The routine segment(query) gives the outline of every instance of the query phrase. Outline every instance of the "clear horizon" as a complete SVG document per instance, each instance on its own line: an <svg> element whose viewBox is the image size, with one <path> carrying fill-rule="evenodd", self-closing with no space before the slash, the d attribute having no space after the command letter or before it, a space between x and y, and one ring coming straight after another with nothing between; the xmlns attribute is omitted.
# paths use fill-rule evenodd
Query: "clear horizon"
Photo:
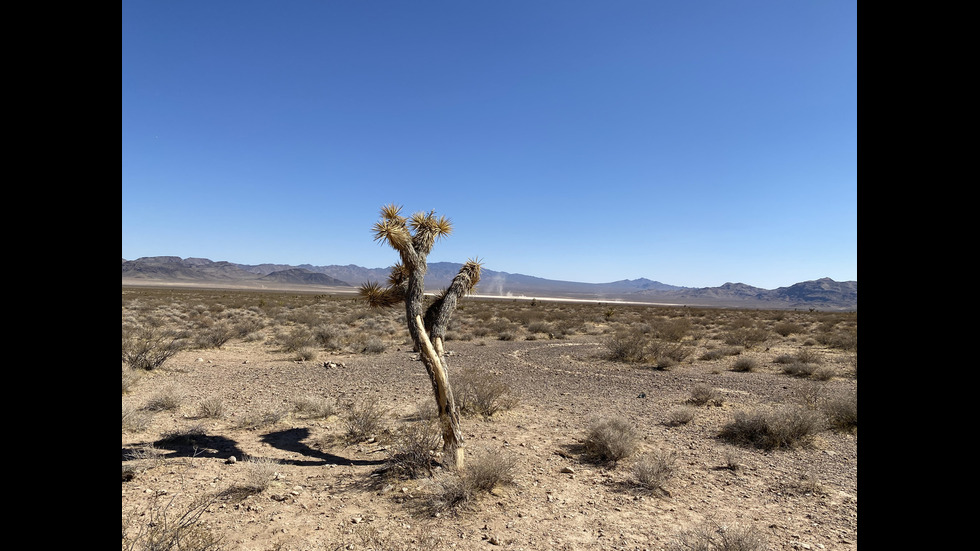
<svg viewBox="0 0 980 551"><path fill-rule="evenodd" d="M729 282L771 289L826 277L839 281L857 281L857 2L706 2L694 3L559 1L463 3L442 0L268 4L220 0L207 3L123 3L122 8L122 257L175 256L250 264L391 266L398 254L372 239L371 229L383 204L402 204L405 213L433 210L454 220L454 234L436 243L428 262L462 262L478 256L489 270L595 284L642 278L685 287L716 287Z"/></svg>

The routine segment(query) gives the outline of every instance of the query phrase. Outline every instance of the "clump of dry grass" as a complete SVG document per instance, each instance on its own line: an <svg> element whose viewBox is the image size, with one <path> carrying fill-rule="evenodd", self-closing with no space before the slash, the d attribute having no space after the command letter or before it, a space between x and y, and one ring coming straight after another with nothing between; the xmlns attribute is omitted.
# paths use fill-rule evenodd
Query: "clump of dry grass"
<svg viewBox="0 0 980 551"><path fill-rule="evenodd" d="M673 451L656 450L642 455L632 466L632 479L635 484L650 491L659 492L669 496L670 492L665 487L667 482L675 473L678 454Z"/></svg>
<svg viewBox="0 0 980 551"><path fill-rule="evenodd" d="M175 384L168 384L151 396L143 408L149 411L174 411L178 410L186 398L186 394Z"/></svg>
<svg viewBox="0 0 980 551"><path fill-rule="evenodd" d="M629 363L638 363L646 360L646 349L649 341L646 335L638 330L618 331L614 336L609 339L606 344L609 360L618 361Z"/></svg>
<svg viewBox="0 0 980 551"><path fill-rule="evenodd" d="M389 411L377 402L372 400L350 401L342 414L347 441L356 442L379 437L386 428L386 419Z"/></svg>
<svg viewBox="0 0 980 551"><path fill-rule="evenodd" d="M657 339L650 341L647 347L647 360L651 362L657 369L664 370L670 369L680 363L690 355L691 351L690 347L678 342L668 342Z"/></svg>
<svg viewBox="0 0 980 551"><path fill-rule="evenodd" d="M286 412L279 410L268 411L253 413L241 418L237 425L238 429L248 430L252 430L277 424L283 420L286 416Z"/></svg>
<svg viewBox="0 0 980 551"><path fill-rule="evenodd" d="M336 414L337 408L335 403L321 396L308 395L300 397L294 400L293 405L293 409L294 413L302 417L313 419L324 419Z"/></svg>
<svg viewBox="0 0 980 551"><path fill-rule="evenodd" d="M742 346L749 348L757 344L764 342L768 337L768 332L764 329L752 327L739 327L729 331L724 335L723 340L724 344Z"/></svg>
<svg viewBox="0 0 980 551"><path fill-rule="evenodd" d="M146 429L152 419L151 415L131 404L122 404L122 431L138 432Z"/></svg>
<svg viewBox="0 0 980 551"><path fill-rule="evenodd" d="M721 391L706 384L700 383L693 388L687 402L693 405L702 406L709 405L720 406L724 401Z"/></svg>
<svg viewBox="0 0 980 551"><path fill-rule="evenodd" d="M270 487L273 481L278 480L281 462L272 458L246 457L242 464L244 466L245 474L244 480L241 486L250 489L256 494Z"/></svg>
<svg viewBox="0 0 980 551"><path fill-rule="evenodd" d="M517 405L517 399L513 394L509 385L498 375L471 368L462 371L458 377L454 395L457 406L461 412L477 414L489 419L498 412L511 409Z"/></svg>
<svg viewBox="0 0 980 551"><path fill-rule="evenodd" d="M185 505L178 505L176 496L172 496L168 499L159 494L152 497L148 504L123 518L122 529L122 550L178 551L182 550L205 551L218 551L225 548L223 539L209 529L201 519L202 514L215 502L215 496L208 494L200 497Z"/></svg>
<svg viewBox="0 0 980 551"><path fill-rule="evenodd" d="M616 462L630 456L636 451L640 439L636 430L632 425L621 419L599 419L590 426L583 444L585 453L596 461L605 462Z"/></svg>
<svg viewBox="0 0 980 551"><path fill-rule="evenodd" d="M135 369L152 370L159 368L166 362L186 347L186 342L181 334L175 331L162 328L158 326L147 323L135 327L124 324L122 330L122 361Z"/></svg>
<svg viewBox="0 0 980 551"><path fill-rule="evenodd" d="M719 436L723 439L739 444L745 444L769 450L780 448L790 448L804 443L820 430L822 424L819 414L809 409L799 406L784 406L771 411L737 412L733 421L723 427Z"/></svg>
<svg viewBox="0 0 980 551"><path fill-rule="evenodd" d="M410 478L417 478L424 475L431 476L435 451L442 445L443 439L440 428L433 417L412 422L395 433L391 456L387 459L388 471L399 476Z"/></svg>
<svg viewBox="0 0 980 551"><path fill-rule="evenodd" d="M199 417L217 419L224 417L226 411L224 402L219 397L208 397L200 401L198 406Z"/></svg>
<svg viewBox="0 0 980 551"><path fill-rule="evenodd" d="M680 533L668 547L668 551L764 551L768 550L768 544L762 532L753 527L746 527L700 526Z"/></svg>
<svg viewBox="0 0 980 551"><path fill-rule="evenodd" d="M467 460L465 469L461 472L448 473L435 483L436 489L429 498L427 506L434 512L441 512L460 509L472 503L482 494L491 492L499 486L513 482L516 459L511 455L495 450L485 450Z"/></svg>
<svg viewBox="0 0 980 551"><path fill-rule="evenodd" d="M755 358L747 357L739 357L732 365L731 370L737 372L753 372L759 370L759 362Z"/></svg>
<svg viewBox="0 0 980 551"><path fill-rule="evenodd" d="M821 406L829 427L835 430L845 432L855 432L857 428L858 407L857 402L857 393L852 391L848 391L835 394L826 399Z"/></svg>
<svg viewBox="0 0 980 551"><path fill-rule="evenodd" d="M129 392L134 388L141 378L138 372L124 364L121 371L122 381L122 394L125 394Z"/></svg>
<svg viewBox="0 0 980 551"><path fill-rule="evenodd" d="M664 422L667 426L676 426L688 424L693 420L696 414L695 408L690 406L680 406L671 410L668 414Z"/></svg>

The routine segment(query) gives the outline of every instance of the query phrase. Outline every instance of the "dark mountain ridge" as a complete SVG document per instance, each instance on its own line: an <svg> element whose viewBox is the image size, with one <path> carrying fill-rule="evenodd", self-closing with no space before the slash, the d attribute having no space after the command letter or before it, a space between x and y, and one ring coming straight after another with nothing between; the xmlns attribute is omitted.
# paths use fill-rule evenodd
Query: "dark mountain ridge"
<svg viewBox="0 0 980 551"><path fill-rule="evenodd" d="M681 305L758 308L815 308L833 310L857 310L857 281L838 282L826 277L772 290L763 289L740 283L726 283L720 287L694 288L671 285L643 278L602 283L587 283L546 279L533 276L484 269L475 294L505 297L528 297L677 304ZM199 258L182 258L174 256L157 256L122 261L123 284L161 284L230 285L261 288L280 286L314 289L318 287L347 288L352 291L361 284L369 281L384 282L388 278L389 268L366 268L354 265L315 266L307 264L297 266L274 264L245 265ZM426 290L438 291L448 286L461 267L458 263L434 262L429 264L426 279Z"/></svg>

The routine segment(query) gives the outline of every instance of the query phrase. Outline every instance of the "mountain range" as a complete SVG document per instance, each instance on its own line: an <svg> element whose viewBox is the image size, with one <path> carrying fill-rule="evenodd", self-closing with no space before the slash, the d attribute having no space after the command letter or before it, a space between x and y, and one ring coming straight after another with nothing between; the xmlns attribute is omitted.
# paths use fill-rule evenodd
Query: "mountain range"
<svg viewBox="0 0 980 551"><path fill-rule="evenodd" d="M825 278L797 283L791 286L768 290L740 283L726 283L718 287L696 288L675 286L644 278L603 283L587 283L547 279L526 275L484 269L475 294L483 296L555 298L689 305L693 306L857 311L857 281L840 282ZM366 268L354 265L331 265L327 266L266 264L249 265L198 258L182 258L175 256L154 256L122 261L122 285L181 285L277 289L354 291L360 284L371 281L386 282L390 268ZM448 262L429 263L425 281L427 290L438 291L447 287L462 265Z"/></svg>

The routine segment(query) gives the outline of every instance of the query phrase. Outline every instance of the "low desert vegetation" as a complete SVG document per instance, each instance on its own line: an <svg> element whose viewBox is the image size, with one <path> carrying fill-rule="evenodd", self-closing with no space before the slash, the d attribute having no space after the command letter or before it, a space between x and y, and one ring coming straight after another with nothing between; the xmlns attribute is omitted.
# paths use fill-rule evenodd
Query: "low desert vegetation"
<svg viewBox="0 0 980 551"><path fill-rule="evenodd" d="M463 370L457 379L454 394L459 410L465 414L481 415L485 418L489 418L499 412L511 409L519 402L510 387L499 375L469 368Z"/></svg>
<svg viewBox="0 0 980 551"><path fill-rule="evenodd" d="M583 443L584 453L590 458L598 462L617 462L630 456L638 449L640 437L635 427L627 421L616 418L604 418L595 421L590 425Z"/></svg>
<svg viewBox="0 0 980 551"><path fill-rule="evenodd" d="M378 439L388 431L388 423L389 411L384 405L375 400L367 399L359 399L361 400L348 402L342 414L343 423L346 437L350 442L357 442L369 439Z"/></svg>
<svg viewBox="0 0 980 551"><path fill-rule="evenodd" d="M669 480L675 475L678 458L677 452L672 450L655 450L642 455L632 466L632 477L635 484L649 491L670 495L666 487Z"/></svg>
<svg viewBox="0 0 980 551"><path fill-rule="evenodd" d="M343 490L313 478L332 507L360 488L370 488L372 502L405 504L405 537L337 515L334 524L349 525L342 543L358 548L368 544L394 549L420 549L440 536L422 534L421 521L507 508L510 500L526 495L548 496L556 473L624 494L623 500L677 499L679 494L696 491L694 480L708 470L732 479L762 476L769 457L792 456L827 438L857 439L856 353L857 331L856 313L711 309L667 306L588 304L502 299L461 301L446 334L446 349L459 345L468 355L481 346L508 354L538 346L589 352L562 360L553 370L574 377L579 364L588 364L594 375L643 372L644 385L628 396L610 396L608 408L558 420L538 442L478 437L515 424L523 432L528 413L545 406L489 362L480 367L463 355L453 360L452 389L469 440L481 440L481 446L466 446L466 467L459 469L442 454L443 435L426 380L417 397L376 393L371 381L338 394L304 383L260 407L245 408L233 390L207 396L181 379L188 370L213 368L197 359L246 346L283 365L322 370L346 357L365 362L402 353L408 370L419 356L405 327L404 310L373 310L349 295L314 295L310 293L124 289L122 345L123 439L139 443L123 450L123 482L165 473L203 458L223 457L214 442L237 446L236 431L247 431L251 440L294 432L307 438L287 451L310 454L310 464L329 456L325 476L344 472ZM193 500L148 492L145 502L124 508L123 549L228 549L227 542L204 521L210 512L242 506L261 511L264 503L290 499L283 487L304 484L283 474L294 465L247 455ZM770 544L757 528L713 524L678 534L670 550L763 550ZM751 397L742 382L761 378L778 379L775 393ZM662 381L681 376L696 382L666 399L658 395ZM355 453L364 453L365 480L356 480L355 464L330 463ZM562 463L532 463L523 452L548 447L543 456ZM643 403L642 415L621 415L623 400ZM687 455L700 448L718 449L710 459L690 459ZM416 411L405 414L413 398L419 399ZM661 443L661 433L675 438L672 444ZM590 391L591 379L575 381ZM546 405L560 412L565 403Z"/></svg>
<svg viewBox="0 0 980 551"><path fill-rule="evenodd" d="M453 471L445 474L434 481L435 490L430 493L426 505L431 512L438 513L465 510L476 502L480 497L490 493L498 487L513 483L516 461L512 455L495 450L484 450L475 454L468 460L466 469L462 471Z"/></svg>
<svg viewBox="0 0 980 551"><path fill-rule="evenodd" d="M708 524L687 530L678 535L668 548L668 551L765 551L769 548L769 544L764 534L759 528L752 526L725 526Z"/></svg>
<svg viewBox="0 0 980 551"><path fill-rule="evenodd" d="M799 406L787 405L770 410L760 410L736 413L733 421L724 426L720 434L721 438L737 444L753 446L767 450L796 447L808 443L822 428L822 419L820 415L809 409Z"/></svg>

